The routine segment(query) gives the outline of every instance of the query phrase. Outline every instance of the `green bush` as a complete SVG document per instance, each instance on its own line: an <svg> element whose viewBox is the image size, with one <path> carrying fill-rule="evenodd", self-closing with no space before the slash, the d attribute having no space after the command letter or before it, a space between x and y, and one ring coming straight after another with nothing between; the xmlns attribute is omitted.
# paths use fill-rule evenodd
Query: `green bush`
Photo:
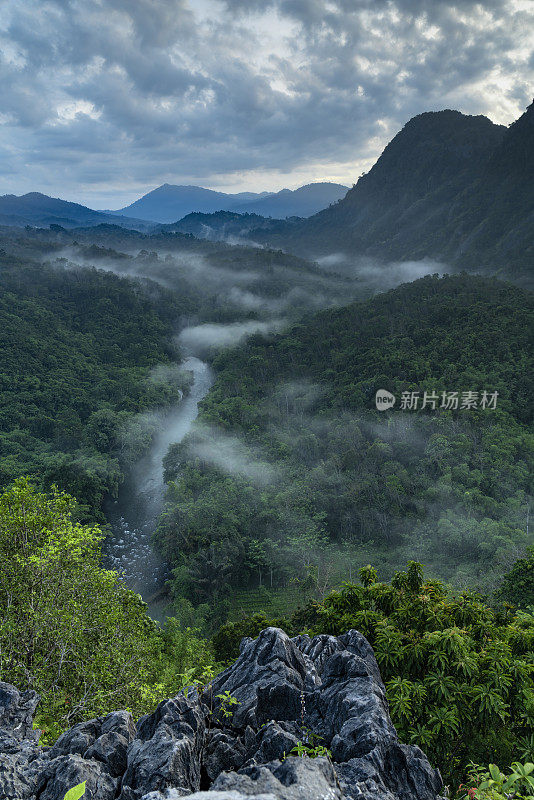
<svg viewBox="0 0 534 800"><path fill-rule="evenodd" d="M56 490L50 495L37 492L26 479L22 478L0 496L0 558L3 565L0 585L0 678L23 688L34 688L42 697L36 723L43 731L45 741L50 741L66 727L80 720L100 715L121 707L129 708L136 716L179 689L180 673L189 672L194 679L213 664L210 647L190 629L182 629L171 619L163 630L149 617L142 599L122 584L117 573L104 569L100 564L102 534L97 526L82 525L73 521L74 499Z"/></svg>
<svg viewBox="0 0 534 800"><path fill-rule="evenodd" d="M473 764L468 773L469 785L460 785L456 796L458 800L508 800L512 798L516 800L534 800L534 763L528 762L524 764L514 762L510 771L506 774L502 773L496 764L490 764L486 771Z"/></svg>
<svg viewBox="0 0 534 800"><path fill-rule="evenodd" d="M397 572L390 583L379 582L372 566L360 570L361 585L346 583L343 588L328 595L323 602L313 602L284 621L270 621L258 615L222 627L213 640L219 658L236 656L238 634L255 635L259 627L277 624L292 635L302 632L338 635L357 628L372 644L385 683L391 716L402 741L419 745L442 771L446 783L457 787L469 762L509 764L520 758L531 759L534 728L534 616L506 607L493 609L479 595L468 590L457 592L448 589L439 581L425 579L421 565L410 561L406 570Z"/></svg>

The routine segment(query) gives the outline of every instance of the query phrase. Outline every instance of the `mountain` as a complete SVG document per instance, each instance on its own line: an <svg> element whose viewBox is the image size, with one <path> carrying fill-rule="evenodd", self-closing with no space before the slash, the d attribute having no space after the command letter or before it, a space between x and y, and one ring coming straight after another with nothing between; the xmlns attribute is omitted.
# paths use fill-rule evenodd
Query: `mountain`
<svg viewBox="0 0 534 800"><path fill-rule="evenodd" d="M532 278L532 269L534 262L534 100L522 116L512 124L475 181L451 205L451 218L444 226L438 242L445 255L468 266L485 263L498 267L510 268L514 274Z"/></svg>
<svg viewBox="0 0 534 800"><path fill-rule="evenodd" d="M286 189L272 194L267 192L257 193L244 192L235 194L219 192L196 186L185 186L165 184L150 192L128 206L118 211L107 213L125 214L161 223L173 223L192 213L212 213L220 211L231 211L239 213L250 213L282 219L288 216L309 216L341 198L347 192L347 187L328 183L318 183L305 186L293 191Z"/></svg>
<svg viewBox="0 0 534 800"><path fill-rule="evenodd" d="M434 245L432 235L447 224L451 205L479 176L506 134L506 129L481 116L467 116L455 110L422 113L409 121L387 146L373 168L359 179L357 183L339 203L309 218L296 227L274 226L268 241L315 254L331 253L337 251L397 258L442 255Z"/></svg>
<svg viewBox="0 0 534 800"><path fill-rule="evenodd" d="M313 215L344 197L348 190L347 186L334 183L323 182L306 185L295 190L284 189L277 193L255 201L236 206L231 210L241 213L251 213L266 217L282 219L295 216L306 217Z"/></svg>
<svg viewBox="0 0 534 800"><path fill-rule="evenodd" d="M520 118L507 129L481 116L467 116L452 110L424 113L411 119L388 145L369 173L363 176L339 203L299 223L272 223L270 232L252 236L260 241L310 256L337 252L373 256L387 260L432 258L471 268L483 267L525 277L532 268L534 253L534 102Z"/></svg>
<svg viewBox="0 0 534 800"><path fill-rule="evenodd" d="M423 113L411 119L387 146L375 165L349 191L337 184L311 184L297 190L250 196L228 195L194 187L162 186L122 211L148 219L173 222L173 230L211 239L246 238L310 258L337 253L372 257L386 261L432 259L471 269L485 269L530 284L534 253L534 102L511 127L496 125L484 116L469 116L453 110Z"/></svg>
<svg viewBox="0 0 534 800"><path fill-rule="evenodd" d="M32 192L21 196L11 195L0 196L0 224L9 226L22 227L26 225L47 227L52 224L59 225L66 228L76 227L81 225L90 226L106 223L112 223L124 226L134 227L140 230L152 227L141 220L123 217L118 217L104 212L96 211L82 205L57 198L53 198L38 192Z"/></svg>
<svg viewBox="0 0 534 800"><path fill-rule="evenodd" d="M261 199L268 193L247 193L229 194L215 191L201 187L164 184L145 195L130 205L118 211L108 212L114 214L127 214L162 223L173 223L192 212L210 213L222 210L227 210L235 205Z"/></svg>

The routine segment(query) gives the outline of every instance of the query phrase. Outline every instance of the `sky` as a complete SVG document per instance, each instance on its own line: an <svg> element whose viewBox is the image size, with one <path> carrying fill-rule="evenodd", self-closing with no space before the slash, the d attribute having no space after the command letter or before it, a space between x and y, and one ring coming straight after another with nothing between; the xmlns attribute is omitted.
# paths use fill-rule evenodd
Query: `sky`
<svg viewBox="0 0 534 800"><path fill-rule="evenodd" d="M0 0L0 194L38 191L98 208L121 208L162 183L193 184L225 191L274 191L325 179L351 185L373 164L386 144L413 115L450 107L468 114L484 114L497 123L509 124L522 113L534 96L534 0L216 0Z"/></svg>

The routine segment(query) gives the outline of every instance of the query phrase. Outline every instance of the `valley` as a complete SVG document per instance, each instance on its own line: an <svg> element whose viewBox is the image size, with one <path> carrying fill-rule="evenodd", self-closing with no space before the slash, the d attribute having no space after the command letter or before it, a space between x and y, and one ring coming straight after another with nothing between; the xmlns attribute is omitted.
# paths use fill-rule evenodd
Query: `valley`
<svg viewBox="0 0 534 800"><path fill-rule="evenodd" d="M7 564L0 664L10 682L23 684L27 674L44 699L38 722L48 743L74 722L104 715L119 701L139 716L195 682L205 687L238 650L239 641L273 625L287 632L340 635L355 626L372 642L385 682L394 723L405 739L424 747L450 780L460 781L470 760L511 759L528 750L532 733L533 549L532 505L534 382L534 336L532 192L533 107L508 128L454 111L431 112L411 119L352 190L335 183L337 199L304 217L270 218L270 204L296 200L282 193L245 193L240 207L217 207L220 192L201 197L216 207L175 216L177 190L200 188L165 185L118 212L100 212L40 195L0 198L0 448L0 552ZM386 412L375 404L380 389L396 400Z"/></svg>

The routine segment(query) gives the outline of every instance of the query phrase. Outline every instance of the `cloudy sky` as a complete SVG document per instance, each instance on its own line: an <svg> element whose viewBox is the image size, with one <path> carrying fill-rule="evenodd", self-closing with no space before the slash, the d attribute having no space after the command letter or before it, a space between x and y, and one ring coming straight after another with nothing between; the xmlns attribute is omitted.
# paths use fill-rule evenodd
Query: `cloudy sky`
<svg viewBox="0 0 534 800"><path fill-rule="evenodd" d="M452 107L469 114L485 114L496 122L508 124L521 113L534 95L534 0L217 0L0 0L0 194L40 191L100 208L118 208L162 183L192 183L228 191L291 188L315 180L333 180L351 185L374 162L387 142L415 113Z"/></svg>

